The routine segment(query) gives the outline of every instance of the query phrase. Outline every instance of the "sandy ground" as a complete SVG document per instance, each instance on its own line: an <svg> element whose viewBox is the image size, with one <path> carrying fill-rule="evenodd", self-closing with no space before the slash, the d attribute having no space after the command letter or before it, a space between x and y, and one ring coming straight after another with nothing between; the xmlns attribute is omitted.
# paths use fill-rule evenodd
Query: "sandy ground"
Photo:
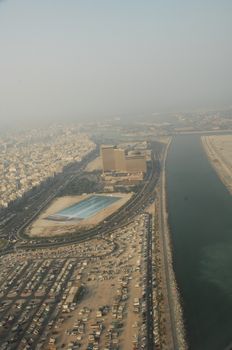
<svg viewBox="0 0 232 350"><path fill-rule="evenodd" d="M32 224L27 230L27 234L32 237L49 237L61 235L67 233L71 233L79 229L85 229L90 228L94 226L104 220L110 215L117 210L123 205L130 199L132 194L115 193L111 194L122 198L108 207L102 210L98 213L87 219L79 221L78 220L66 221L58 221L48 220L47 217L54 214L63 209L74 204L91 196L91 194L87 195L75 196L66 196L55 199L51 204Z"/></svg>
<svg viewBox="0 0 232 350"><path fill-rule="evenodd" d="M89 163L87 165L85 169L85 171L90 172L92 172L96 170L102 170L102 160L100 156L99 156Z"/></svg>
<svg viewBox="0 0 232 350"><path fill-rule="evenodd" d="M232 195L232 135L218 135L214 136L202 136L202 142L207 155L222 181L226 186Z"/></svg>

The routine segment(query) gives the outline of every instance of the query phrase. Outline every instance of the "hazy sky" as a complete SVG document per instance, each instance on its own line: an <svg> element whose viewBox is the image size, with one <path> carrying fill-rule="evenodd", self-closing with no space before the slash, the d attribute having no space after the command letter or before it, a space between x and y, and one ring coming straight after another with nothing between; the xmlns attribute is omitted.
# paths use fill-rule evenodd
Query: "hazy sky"
<svg viewBox="0 0 232 350"><path fill-rule="evenodd" d="M0 122L17 120L68 118L108 115L149 113L163 111L186 110L196 108L210 108L232 105L232 0L226 0L105 0L0 0Z"/></svg>

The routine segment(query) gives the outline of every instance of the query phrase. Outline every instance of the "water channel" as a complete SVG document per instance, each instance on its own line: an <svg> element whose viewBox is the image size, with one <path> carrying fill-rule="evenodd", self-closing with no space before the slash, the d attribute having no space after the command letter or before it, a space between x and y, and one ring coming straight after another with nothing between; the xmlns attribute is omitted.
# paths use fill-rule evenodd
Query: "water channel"
<svg viewBox="0 0 232 350"><path fill-rule="evenodd" d="M209 162L202 146L200 136L196 135L176 136L170 147L167 162L167 185L169 220L173 246L174 268L182 299L188 342L191 350L224 350L232 341L232 197L220 180Z"/></svg>

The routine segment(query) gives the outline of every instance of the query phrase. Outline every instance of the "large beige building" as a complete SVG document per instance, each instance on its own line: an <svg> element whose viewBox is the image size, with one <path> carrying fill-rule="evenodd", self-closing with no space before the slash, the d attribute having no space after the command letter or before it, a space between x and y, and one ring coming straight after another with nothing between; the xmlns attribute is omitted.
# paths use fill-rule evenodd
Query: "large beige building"
<svg viewBox="0 0 232 350"><path fill-rule="evenodd" d="M128 173L141 172L146 173L146 160L144 155L134 155L132 156L127 156L126 159L126 169Z"/></svg>
<svg viewBox="0 0 232 350"><path fill-rule="evenodd" d="M139 172L146 173L147 168L146 161L146 156L139 153L127 155L126 154L124 149L117 148L116 146L102 146L101 149L101 153L103 169L104 172L118 172L135 173Z"/></svg>
<svg viewBox="0 0 232 350"><path fill-rule="evenodd" d="M115 146L102 146L101 149L101 154L103 169L104 172L113 171L115 171L115 165L114 154Z"/></svg>
<svg viewBox="0 0 232 350"><path fill-rule="evenodd" d="M119 149L115 148L114 153L115 170L115 171L120 172L124 172L126 168L126 162L125 151L123 149Z"/></svg>

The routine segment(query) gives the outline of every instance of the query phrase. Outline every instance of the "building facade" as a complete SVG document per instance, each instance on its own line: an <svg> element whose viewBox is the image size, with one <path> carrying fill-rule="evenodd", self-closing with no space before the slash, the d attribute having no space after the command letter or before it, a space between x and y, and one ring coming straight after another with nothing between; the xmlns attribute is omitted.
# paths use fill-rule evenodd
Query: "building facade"
<svg viewBox="0 0 232 350"><path fill-rule="evenodd" d="M110 145L108 146L101 146L101 153L103 172L107 172L136 173L140 172L142 173L146 173L147 167L146 160L146 156L142 154L137 154L139 153L127 155L124 149L117 148L116 146Z"/></svg>
<svg viewBox="0 0 232 350"><path fill-rule="evenodd" d="M115 171L115 163L114 154L115 146L102 146L101 149L101 154L103 170L104 172Z"/></svg>

